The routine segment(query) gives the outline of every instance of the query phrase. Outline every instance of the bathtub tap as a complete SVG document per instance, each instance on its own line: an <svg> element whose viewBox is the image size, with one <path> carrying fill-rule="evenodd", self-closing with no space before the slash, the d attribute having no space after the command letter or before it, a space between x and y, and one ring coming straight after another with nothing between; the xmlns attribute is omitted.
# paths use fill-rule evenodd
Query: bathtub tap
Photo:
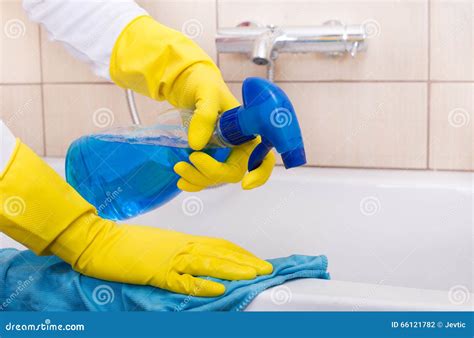
<svg viewBox="0 0 474 338"><path fill-rule="evenodd" d="M244 22L233 28L222 28L218 30L216 38L217 52L222 53L239 53L248 54L253 62L258 65L269 65L277 58L279 53L322 53L332 56L340 56L348 53L354 58L358 52L367 50L367 34L365 25L345 25L339 21L332 20L318 26L286 27L280 27L273 25L261 26L252 22Z"/></svg>

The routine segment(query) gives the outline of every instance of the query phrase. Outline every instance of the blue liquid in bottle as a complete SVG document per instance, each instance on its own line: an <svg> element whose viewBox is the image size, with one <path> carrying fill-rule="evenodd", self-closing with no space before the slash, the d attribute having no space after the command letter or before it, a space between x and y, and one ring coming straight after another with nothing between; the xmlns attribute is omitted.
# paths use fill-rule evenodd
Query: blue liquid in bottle
<svg viewBox="0 0 474 338"><path fill-rule="evenodd" d="M173 170L174 165L181 161L187 161L193 150L182 139L165 136L147 137L129 137L122 135L97 134L83 137L75 141L69 148L66 160L66 177L68 182L89 202L96 207L100 216L113 220L124 220L138 215L159 207L180 193L177 184L179 177ZM230 148L214 146L202 150L219 161L225 161L230 152Z"/></svg>

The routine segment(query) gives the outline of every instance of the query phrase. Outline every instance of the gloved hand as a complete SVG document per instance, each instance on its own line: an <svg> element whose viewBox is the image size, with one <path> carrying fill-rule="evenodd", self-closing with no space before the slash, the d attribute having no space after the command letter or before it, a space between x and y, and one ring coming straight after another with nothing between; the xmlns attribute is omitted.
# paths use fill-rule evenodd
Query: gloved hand
<svg viewBox="0 0 474 338"><path fill-rule="evenodd" d="M116 41L111 58L110 74L113 81L119 86L130 89L157 100L166 100L176 107L194 110L194 115L190 123L188 140L192 149L200 150L206 146L215 128L218 115L239 105L225 83L218 68L204 51L190 39L181 33L161 25L148 16L142 16L131 22L124 30ZM235 148L226 163L217 162L211 157L203 153L193 154L190 159L195 166L194 170L182 163L175 169L182 178L179 184L180 190L197 191L213 184L239 182L245 175L249 155L259 141L253 141L248 144ZM252 189L265 183L270 176L275 162L274 153L269 153L263 164L246 176L242 183L243 189Z"/></svg>
<svg viewBox="0 0 474 338"><path fill-rule="evenodd" d="M151 285L172 291L200 296L218 296L226 290L221 284L193 276L208 276L231 280L238 279L252 279L258 275L272 273L272 266L236 245L221 239L188 235L172 231L142 226L122 225L98 217L94 208L25 145L18 141L12 159L5 170L0 176L0 230L31 249L38 254L55 254L73 266L76 271L94 277L113 281L137 284Z"/></svg>
<svg viewBox="0 0 474 338"><path fill-rule="evenodd" d="M174 171L181 176L177 184L179 189L190 192L196 192L211 186L226 183L236 183L241 181L242 188L248 190L264 184L268 179L272 171L275 164L275 157L272 151L267 155L259 167L246 174L249 156L260 141L261 140L257 139L233 148L226 162L224 163L217 161L211 156L203 152L195 152L190 155L189 159L192 164L185 162L179 162L174 167Z"/></svg>

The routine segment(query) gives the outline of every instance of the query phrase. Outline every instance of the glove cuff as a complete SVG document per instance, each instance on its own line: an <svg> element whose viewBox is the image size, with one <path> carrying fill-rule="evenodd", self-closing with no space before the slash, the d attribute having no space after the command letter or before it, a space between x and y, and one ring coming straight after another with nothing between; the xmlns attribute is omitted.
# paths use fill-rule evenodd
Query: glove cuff
<svg viewBox="0 0 474 338"><path fill-rule="evenodd" d="M116 224L112 221L103 219L96 214L95 211L89 211L79 217L67 227L68 228L59 235L54 242L52 242L49 248L51 252L61 258L72 266L75 270L88 275L93 275L89 270L92 260L97 252L97 242L100 250L100 243L104 243L102 248L106 247L107 243L107 239L112 241Z"/></svg>
<svg viewBox="0 0 474 338"><path fill-rule="evenodd" d="M95 211L94 207L85 200L51 168L27 146L19 141L17 141L14 153L10 162L0 178L0 230L29 248L38 254L49 254L48 246L73 222L84 213Z"/></svg>
<svg viewBox="0 0 474 338"><path fill-rule="evenodd" d="M149 16L140 16L127 25L120 35L115 44L112 53L110 65L110 74L113 81L120 87L131 89L139 93L157 100L170 100L174 83L185 70L194 64L202 62L215 65L209 56L195 43L183 34L177 31L160 24Z"/></svg>

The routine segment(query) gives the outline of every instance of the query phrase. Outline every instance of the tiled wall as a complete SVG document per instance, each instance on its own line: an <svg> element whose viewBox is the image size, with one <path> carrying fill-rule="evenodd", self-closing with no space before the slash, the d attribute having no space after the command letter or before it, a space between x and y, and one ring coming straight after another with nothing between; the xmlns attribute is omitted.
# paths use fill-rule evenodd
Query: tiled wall
<svg viewBox="0 0 474 338"><path fill-rule="evenodd" d="M346 23L365 23L370 30L369 49L355 58L330 58L314 54L300 55L281 55L277 62L276 80L292 98L302 125L310 164L318 166L461 170L474 170L474 0L307 0L303 1L221 0L198 0L188 1L138 1L159 21L191 36L218 62L231 89L239 96L241 80L250 75L265 75L265 69L251 64L245 56L216 54L214 38L217 27L228 27L249 20L265 24L288 25L315 25L335 18ZM0 46L0 116L11 128L40 154L51 156L62 156L72 140L80 135L109 126L130 123L126 102L122 90L91 74L87 67L69 56L59 44L49 42L45 31L28 21L18 1L0 0L1 19ZM153 122L154 113L168 107L167 103L157 103L139 96L138 105L145 122Z"/></svg>

